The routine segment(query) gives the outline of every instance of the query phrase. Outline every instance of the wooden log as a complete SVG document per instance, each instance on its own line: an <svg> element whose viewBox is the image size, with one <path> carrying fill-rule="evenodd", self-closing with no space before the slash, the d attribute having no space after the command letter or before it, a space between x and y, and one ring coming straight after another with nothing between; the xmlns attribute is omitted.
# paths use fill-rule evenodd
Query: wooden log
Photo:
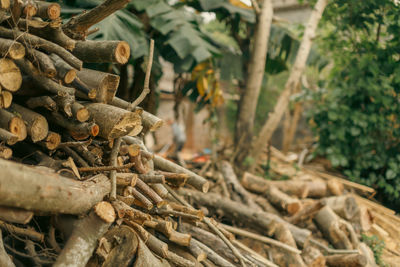
<svg viewBox="0 0 400 267"><path fill-rule="evenodd" d="M166 201L161 198L155 191L144 182L140 179L137 179L136 184L136 188L137 188L144 194L159 208L165 205L166 203Z"/></svg>
<svg viewBox="0 0 400 267"><path fill-rule="evenodd" d="M293 224L297 224L308 219L312 218L324 205L323 201L312 201L311 203L303 204L301 210L292 216L286 218L287 221Z"/></svg>
<svg viewBox="0 0 400 267"><path fill-rule="evenodd" d="M338 217L329 206L326 206L317 213L315 217L315 221L318 227L326 238L327 238L334 247L340 249L352 249L353 247L346 233L342 230L343 226L340 221Z"/></svg>
<svg viewBox="0 0 400 267"><path fill-rule="evenodd" d="M68 64L61 58L57 55L53 53L49 56L53 63L56 69L58 77L63 80L64 83L69 84L73 82L76 77L76 70Z"/></svg>
<svg viewBox="0 0 400 267"><path fill-rule="evenodd" d="M9 108L12 102L13 98L13 96L11 92L4 90L2 90L0 94L0 107L3 108Z"/></svg>
<svg viewBox="0 0 400 267"><path fill-rule="evenodd" d="M132 195L135 199L134 202L135 204L148 210L151 210L153 207L153 203L143 194L140 191L136 190L136 188L128 186L125 190L124 196Z"/></svg>
<svg viewBox="0 0 400 267"><path fill-rule="evenodd" d="M123 41L98 41L87 40L83 41L78 41L72 53L78 58L85 62L94 63L113 63L124 64L128 62L130 55L130 48L127 42Z"/></svg>
<svg viewBox="0 0 400 267"><path fill-rule="evenodd" d="M2 9L6 9L10 8L10 0L1 0L0 3L0 8Z"/></svg>
<svg viewBox="0 0 400 267"><path fill-rule="evenodd" d="M139 176L141 180L148 184L157 183L165 184L165 179L164 175L152 173L150 173L145 174L140 174Z"/></svg>
<svg viewBox="0 0 400 267"><path fill-rule="evenodd" d="M47 77L52 78L56 76L57 72L52 60L49 57L49 56L44 53L37 50L36 49L28 48L26 51L26 58L33 63L34 66L38 69L40 73L42 73Z"/></svg>
<svg viewBox="0 0 400 267"><path fill-rule="evenodd" d="M118 218L128 218L128 219L136 222L142 224L146 221L147 221L151 220L151 216L148 214L138 210L131 207L125 203L119 200L116 200L112 202L112 204L117 214Z"/></svg>
<svg viewBox="0 0 400 267"><path fill-rule="evenodd" d="M14 92L18 90L21 86L22 82L22 77L21 73L19 69L12 60L5 58L1 58L0 61L0 84L3 88L12 92Z"/></svg>
<svg viewBox="0 0 400 267"><path fill-rule="evenodd" d="M325 267L326 265L326 261L324 256L321 252L321 251L311 246L308 246L303 250L302 255L303 259L306 265L310 267Z"/></svg>
<svg viewBox="0 0 400 267"><path fill-rule="evenodd" d="M97 94L97 90L94 88L90 88L85 84L77 77L72 81L71 85L77 90L75 94L76 94L77 97L87 100L96 101Z"/></svg>
<svg viewBox="0 0 400 267"><path fill-rule="evenodd" d="M189 175L189 177L187 181L187 183L204 193L208 192L209 186L210 186L208 181L204 178L178 165L157 155L156 154L153 160L156 167L162 170L171 172L184 173Z"/></svg>
<svg viewBox="0 0 400 267"><path fill-rule="evenodd" d="M12 149L11 149L4 145L0 145L0 158L5 159L10 159L12 157L12 153L13 153Z"/></svg>
<svg viewBox="0 0 400 267"><path fill-rule="evenodd" d="M32 211L27 211L22 209L5 207L4 206L0 206L0 220L12 223L25 224L29 223L32 218L34 214Z"/></svg>
<svg viewBox="0 0 400 267"><path fill-rule="evenodd" d="M90 117L90 113L87 109L86 107L85 107L81 104L77 102L74 102L71 106L71 110L74 118L80 122L84 122L88 120Z"/></svg>
<svg viewBox="0 0 400 267"><path fill-rule="evenodd" d="M297 199L295 199L284 193L275 187L274 186L270 186L266 192L266 196L269 201L276 207L282 210L286 210L288 213L292 215L296 213L300 210L301 206L301 202Z"/></svg>
<svg viewBox="0 0 400 267"><path fill-rule="evenodd" d="M81 220L74 229L70 237L53 266L57 267L66 266L80 266L84 267L92 255L94 250L96 247L98 239L105 234L115 217L114 209L108 202L100 202L95 206L93 211L91 211L89 215ZM100 205L101 209L97 210ZM106 213L106 217L102 216Z"/></svg>
<svg viewBox="0 0 400 267"><path fill-rule="evenodd" d="M9 110L17 114L19 114L26 124L27 134L29 135L33 142L35 142L43 140L48 134L48 125L47 121L45 117L31 110L17 104L12 104Z"/></svg>
<svg viewBox="0 0 400 267"><path fill-rule="evenodd" d="M69 120L60 114L55 112L46 115L50 122L54 123L68 130L71 135L74 139L85 139L90 136L97 136L99 132L99 127L96 123L92 122L86 122L82 123L71 120Z"/></svg>
<svg viewBox="0 0 400 267"><path fill-rule="evenodd" d="M186 234L178 232L174 230L172 230L172 231L168 237L169 241L170 241L181 246L188 247L190 244L191 236L190 234Z"/></svg>
<svg viewBox="0 0 400 267"><path fill-rule="evenodd" d="M234 265L222 257L218 254L212 249L208 247L204 244L194 238L191 238L189 249L193 255L200 255L200 253L204 251L207 255L207 259L209 259L217 266L233 267Z"/></svg>
<svg viewBox="0 0 400 267"><path fill-rule="evenodd" d="M204 212L201 210L196 209L185 206L172 202L168 204L170 208L171 208L175 211L181 212L197 216L201 220L203 220L204 216Z"/></svg>
<svg viewBox="0 0 400 267"><path fill-rule="evenodd" d="M11 233L21 237L27 237L38 242L43 242L44 240L44 235L41 233L39 233L32 229L28 228L23 228L15 226L11 224L6 223L2 221L0 221L0 228Z"/></svg>
<svg viewBox="0 0 400 267"><path fill-rule="evenodd" d="M70 65L79 71L82 67L82 62L66 50L60 46L52 42L48 41L44 39L31 34L14 29L12 30L4 27L0 27L0 36L4 38L10 39L14 39L18 41L23 44L28 44L34 48L39 48L45 51L50 54L54 53L58 55Z"/></svg>
<svg viewBox="0 0 400 267"><path fill-rule="evenodd" d="M72 117L72 106L75 101L75 97L74 95L66 94L68 95L59 96L61 95L54 96L53 99L56 103L58 107L58 111L59 110L68 117Z"/></svg>
<svg viewBox="0 0 400 267"><path fill-rule="evenodd" d="M130 186L134 187L135 186L138 179L138 175L134 173L117 173L116 175L117 185L126 186Z"/></svg>
<svg viewBox="0 0 400 267"><path fill-rule="evenodd" d="M49 96L37 96L39 97L34 97L30 98L26 101L26 105L31 109L35 109L36 108L41 107L45 108L50 111L57 111L57 105L55 101Z"/></svg>
<svg viewBox="0 0 400 267"><path fill-rule="evenodd" d="M136 258L135 262L133 266L136 267L152 266L163 267L170 267L169 263L166 261L155 256L149 249L141 238L138 238L139 242L139 243L137 251Z"/></svg>
<svg viewBox="0 0 400 267"><path fill-rule="evenodd" d="M80 182L66 178L54 173L8 161L0 160L0 168L4 169L3 174L0 178L1 184L5 186L0 187L0 205L23 208L27 210L36 210L44 212L52 212L74 214L81 214L87 211L96 203L102 200L105 195L109 193L110 185L108 178L103 175L98 175L84 182ZM26 196L23 198L19 197L22 195Z"/></svg>
<svg viewBox="0 0 400 267"><path fill-rule="evenodd" d="M11 113L13 112L11 109L11 112L3 109L0 109L0 127L17 137L17 141L21 141L25 139L28 131L23 119L22 119L15 114ZM10 137L10 142L12 142L7 144L15 144L14 140L15 139ZM6 137L10 135L5 134ZM6 139L1 139L4 140Z"/></svg>
<svg viewBox="0 0 400 267"><path fill-rule="evenodd" d="M56 95L65 96L69 94L70 95L74 95L75 90L74 89L74 88L63 86L52 80L47 77L40 75L31 62L25 59L21 59L15 61L22 71L29 76L32 80L34 85L38 87L46 90Z"/></svg>
<svg viewBox="0 0 400 267"><path fill-rule="evenodd" d="M99 22L108 16L116 11L125 7L129 0L107 0L103 2L103 3L87 12L83 12L83 13L70 19L63 27L64 32L69 36L74 39L85 40L88 33L87 32L90 27Z"/></svg>
<svg viewBox="0 0 400 267"><path fill-rule="evenodd" d="M59 145L61 142L61 136L57 133L50 131L49 131L46 138L38 143L41 146L51 151L57 149Z"/></svg>
<svg viewBox="0 0 400 267"><path fill-rule="evenodd" d="M6 142L6 144L11 145L13 145L18 142L18 136L4 129L0 128L0 140Z"/></svg>
<svg viewBox="0 0 400 267"><path fill-rule="evenodd" d="M255 203L253 199L251 198L250 193L245 190L238 180L236 175L232 167L229 162L223 160L219 166L219 167L224 178L228 188L230 191L231 198L236 201L241 202L247 205L251 208L257 210L261 210L259 206Z"/></svg>
<svg viewBox="0 0 400 267"><path fill-rule="evenodd" d="M0 53L1 57L8 57L12 59L20 59L24 57L25 55L25 48L22 44L9 39L0 38Z"/></svg>
<svg viewBox="0 0 400 267"><path fill-rule="evenodd" d="M326 256L326 262L327 266L334 267L361 267L366 266L367 262L367 260L365 256L360 254L351 254L347 255L332 255Z"/></svg>
<svg viewBox="0 0 400 267"><path fill-rule="evenodd" d="M164 198L168 195L168 191L165 187L164 185L160 184L150 184L150 186L160 197Z"/></svg>
<svg viewBox="0 0 400 267"><path fill-rule="evenodd" d="M35 4L34 3L30 1L25 1L27 2L22 2L21 9L22 7L22 13L23 17L31 18L31 17L35 16L37 12L37 8Z"/></svg>
<svg viewBox="0 0 400 267"><path fill-rule="evenodd" d="M120 108L105 104L99 103L89 103L84 105L89 111L93 120L100 126L99 136L109 140L116 138L121 137L127 134L136 126L141 124L140 116L135 113L124 110Z"/></svg>
<svg viewBox="0 0 400 267"><path fill-rule="evenodd" d="M355 199L355 198L350 195L343 195L341 196L325 198L324 201L326 205L330 207L333 211L341 217L347 220L351 220L359 211L358 205Z"/></svg>
<svg viewBox="0 0 400 267"><path fill-rule="evenodd" d="M114 75L112 74L94 70L84 68L80 71L77 72L77 77L87 86L92 89L96 89L96 102L105 103L110 103L114 97L119 84L120 79L118 75Z"/></svg>
<svg viewBox="0 0 400 267"><path fill-rule="evenodd" d="M327 182L327 186L329 190L329 192L333 195L339 196L343 194L344 189L344 185L339 181L336 179L329 179Z"/></svg>
<svg viewBox="0 0 400 267"><path fill-rule="evenodd" d="M145 129L151 132L153 132L160 128L163 124L163 120L146 111L143 111L142 115L141 113L142 118L142 122ZM118 107L125 109L127 109L130 103L124 100L117 97L113 97L111 104Z"/></svg>
<svg viewBox="0 0 400 267"><path fill-rule="evenodd" d="M0 265L6 267L15 267L15 265L8 254L6 252L3 243L2 232L0 229Z"/></svg>
<svg viewBox="0 0 400 267"><path fill-rule="evenodd" d="M103 236L108 242L112 244L116 240L120 240L107 254L107 256L102 266L105 267L115 267L113 266L127 267L132 259L136 254L139 242L137 235L130 227L123 225L112 228Z"/></svg>
<svg viewBox="0 0 400 267"><path fill-rule="evenodd" d="M169 259L167 260L175 265L173 266L184 267L195 267L196 265L196 263L186 259L170 251L168 251L166 257L166 259Z"/></svg>
<svg viewBox="0 0 400 267"><path fill-rule="evenodd" d="M57 3L52 3L40 1L36 1L35 3L37 8L37 12L36 15L41 18L43 19L47 19L54 20L60 17L61 12L61 8L59 4Z"/></svg>

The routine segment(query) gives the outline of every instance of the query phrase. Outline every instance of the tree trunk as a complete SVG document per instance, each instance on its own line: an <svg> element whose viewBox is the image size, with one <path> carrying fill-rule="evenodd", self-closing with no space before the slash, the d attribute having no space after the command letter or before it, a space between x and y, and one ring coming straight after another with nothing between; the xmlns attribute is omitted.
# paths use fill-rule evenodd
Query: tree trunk
<svg viewBox="0 0 400 267"><path fill-rule="evenodd" d="M238 114L235 133L235 141L238 145L237 150L238 151L235 162L242 165L245 158L248 154L250 149L249 144L252 140L255 114L259 95L265 70L266 56L267 58L268 43L273 14L272 0L263 0L262 3L261 13L257 17L257 21L251 58L249 66L247 79L246 88L242 95L239 103Z"/></svg>
<svg viewBox="0 0 400 267"><path fill-rule="evenodd" d="M289 77L284 89L279 98L272 113L270 113L269 118L263 126L256 140L253 145L252 151L250 155L253 159L257 159L271 138L288 106L292 90L296 87L305 68L307 59L311 48L312 40L315 36L315 32L319 21L328 2L328 0L318 0L314 7L307 25L293 66Z"/></svg>

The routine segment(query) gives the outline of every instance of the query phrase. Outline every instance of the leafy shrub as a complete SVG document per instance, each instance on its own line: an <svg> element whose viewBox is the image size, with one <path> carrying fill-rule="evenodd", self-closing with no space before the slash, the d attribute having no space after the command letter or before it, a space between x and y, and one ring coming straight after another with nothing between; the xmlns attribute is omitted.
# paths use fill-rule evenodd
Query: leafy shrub
<svg viewBox="0 0 400 267"><path fill-rule="evenodd" d="M318 143L317 153L324 155L330 160L333 166L339 168L352 180L377 188L384 196L387 201L399 203L400 189L400 95L400 7L392 0L369 0L363 1L349 0L338 0L329 5L325 14L325 25L328 32L324 39L324 46L326 53L332 56L334 64L326 85L326 89L320 91L313 96L316 103L312 112L312 123L319 138Z"/></svg>
<svg viewBox="0 0 400 267"><path fill-rule="evenodd" d="M362 240L365 244L369 246L374 254L375 262L380 266L388 266L383 262L382 257L383 249L385 248L385 244L383 240L380 239L376 236L375 235L369 236L362 234Z"/></svg>

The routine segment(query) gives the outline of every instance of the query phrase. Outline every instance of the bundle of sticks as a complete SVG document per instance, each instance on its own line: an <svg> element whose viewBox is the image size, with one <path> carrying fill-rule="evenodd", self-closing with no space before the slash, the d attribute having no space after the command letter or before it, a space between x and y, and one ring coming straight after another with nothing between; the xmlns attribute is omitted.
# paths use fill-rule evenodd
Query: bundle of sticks
<svg viewBox="0 0 400 267"><path fill-rule="evenodd" d="M0 266L250 266L367 266L375 266L374 258L369 248L360 241L360 233L374 229L376 233L392 235L393 227L400 225L395 216L386 211L385 220L372 220L373 214L380 210L369 201L350 193L349 184L337 179L326 179L271 181L246 173L240 182L228 161L218 163L218 170L207 171L211 164L189 170L150 152L143 142L144 134L157 130L163 124L161 119L137 107L148 90L148 85L144 85L144 93L131 104L115 96L120 76L83 67L83 62L125 64L130 56L129 45L123 41L95 41L85 40L93 25L127 4L128 0L107 0L95 8L74 17L65 24L61 24L59 4L40 1L13 1L1 0L0 5L0 52L3 56L0 60L0 169ZM393 253L399 253L396 242L389 250Z"/></svg>

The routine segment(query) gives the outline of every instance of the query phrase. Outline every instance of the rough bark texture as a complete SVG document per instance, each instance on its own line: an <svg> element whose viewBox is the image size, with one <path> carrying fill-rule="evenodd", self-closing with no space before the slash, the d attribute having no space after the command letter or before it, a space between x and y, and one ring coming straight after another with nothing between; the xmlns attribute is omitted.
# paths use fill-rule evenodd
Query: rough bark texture
<svg viewBox="0 0 400 267"><path fill-rule="evenodd" d="M114 97L119 84L119 76L107 73L89 69L83 69L77 73L77 77L87 86L91 89L96 89L96 102L105 103L110 103Z"/></svg>
<svg viewBox="0 0 400 267"><path fill-rule="evenodd" d="M257 22L254 37L252 52L248 72L248 76L245 89L242 94L239 104L238 115L235 132L235 142L237 145L237 152L236 163L242 165L243 161L248 154L250 148L249 144L252 140L255 114L259 95L264 74L268 47L268 42L273 15L273 8L271 0L263 0L261 3L261 12L257 18Z"/></svg>
<svg viewBox="0 0 400 267"><path fill-rule="evenodd" d="M103 199L110 189L110 183L107 177L100 175L84 182L75 181L47 171L4 160L0 160L0 167L3 171L3 175L0 176L1 185L0 190L0 205L23 208L27 210L37 210L45 212L53 212L73 214L81 214L89 210L95 204ZM21 198L22 195L26 197Z"/></svg>
<svg viewBox="0 0 400 267"><path fill-rule="evenodd" d="M312 43L319 21L328 2L328 0L318 0L314 7L304 33L298 52L289 77L286 83L284 90L279 97L273 112L269 114L268 120L263 126L257 138L252 147L251 156L252 158L257 159L262 151L267 145L279 123L289 103L292 90L296 87L305 68L307 59L311 48Z"/></svg>
<svg viewBox="0 0 400 267"><path fill-rule="evenodd" d="M96 63L113 63L124 64L128 62L130 55L130 48L127 42L123 41L95 41L88 40L84 41L78 41L73 51L74 55L85 62Z"/></svg>
<svg viewBox="0 0 400 267"><path fill-rule="evenodd" d="M15 267L15 265L12 261L8 254L6 252L4 248L2 234L1 229L0 232L0 265L4 267Z"/></svg>

